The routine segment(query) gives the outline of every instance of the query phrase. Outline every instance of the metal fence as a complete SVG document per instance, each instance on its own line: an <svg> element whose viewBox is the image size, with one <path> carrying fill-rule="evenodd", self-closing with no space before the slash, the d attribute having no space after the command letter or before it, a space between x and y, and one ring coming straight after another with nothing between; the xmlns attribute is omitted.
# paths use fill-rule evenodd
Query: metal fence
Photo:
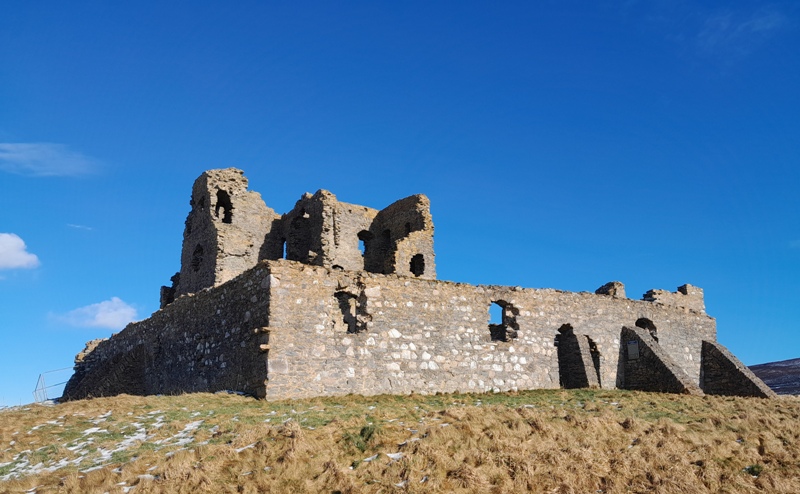
<svg viewBox="0 0 800 494"><path fill-rule="evenodd" d="M65 385L69 377L64 371L72 371L72 367L68 367L44 372L39 375L36 387L33 393L35 403L41 403L50 400L49 394L51 395L55 392L55 388ZM63 382L48 385L44 376L55 373L62 373L58 376L50 376L57 378L54 380L64 379ZM62 396L59 392L57 397Z"/></svg>

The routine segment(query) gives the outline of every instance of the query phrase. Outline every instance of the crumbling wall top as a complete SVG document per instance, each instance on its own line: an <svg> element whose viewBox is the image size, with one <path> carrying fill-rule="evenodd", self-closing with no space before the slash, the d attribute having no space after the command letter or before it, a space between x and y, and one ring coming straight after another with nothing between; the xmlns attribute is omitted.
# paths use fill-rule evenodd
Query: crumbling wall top
<svg viewBox="0 0 800 494"><path fill-rule="evenodd" d="M642 300L647 301L684 308L705 314L704 294L701 288L689 284L685 284L677 288L677 292L670 292L666 290L656 289L650 290L645 293Z"/></svg>
<svg viewBox="0 0 800 494"><path fill-rule="evenodd" d="M615 298L626 298L625 289L624 284L618 281L612 281L598 288L595 293L599 295L606 295L611 296Z"/></svg>

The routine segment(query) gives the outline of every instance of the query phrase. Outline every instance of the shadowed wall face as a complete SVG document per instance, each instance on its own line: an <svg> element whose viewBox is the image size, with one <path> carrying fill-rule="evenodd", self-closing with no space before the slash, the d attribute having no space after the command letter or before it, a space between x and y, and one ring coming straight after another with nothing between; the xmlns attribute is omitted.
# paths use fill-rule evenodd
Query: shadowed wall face
<svg viewBox="0 0 800 494"><path fill-rule="evenodd" d="M623 372L622 376L618 376L618 386L626 389L661 392L689 394L702 394L696 380L689 377L684 370L660 346L647 329L635 327L624 327L621 333L621 340L620 357L623 362L621 368Z"/></svg>
<svg viewBox="0 0 800 494"><path fill-rule="evenodd" d="M600 388L600 355L593 341L587 335L576 335L573 328L568 324L559 328L559 333L556 337L556 345L558 349L559 377L561 386L567 389L578 388Z"/></svg>
<svg viewBox="0 0 800 494"><path fill-rule="evenodd" d="M702 362L701 387L705 393L710 394L760 397L776 397L775 393L723 346L715 342L703 341L702 350Z"/></svg>

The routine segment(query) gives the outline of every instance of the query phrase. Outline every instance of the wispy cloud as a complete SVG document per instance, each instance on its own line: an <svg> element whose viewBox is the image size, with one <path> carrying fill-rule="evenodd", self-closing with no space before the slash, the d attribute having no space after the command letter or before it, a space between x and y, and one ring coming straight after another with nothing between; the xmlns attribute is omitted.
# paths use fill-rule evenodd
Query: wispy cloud
<svg viewBox="0 0 800 494"><path fill-rule="evenodd" d="M697 36L697 43L700 50L707 54L747 55L756 49L776 32L786 26L787 18L779 12L774 10L763 10L746 14L731 11L717 12L708 16L702 28Z"/></svg>
<svg viewBox="0 0 800 494"><path fill-rule="evenodd" d="M640 29L650 34L661 35L693 57L701 57L706 61L728 65L737 62L757 51L768 43L777 41L779 34L794 28L793 16L797 9L787 5L787 1L781 4L759 4L755 7L741 4L729 4L722 8L709 7L701 3L682 0L626 0L617 7L621 15Z"/></svg>
<svg viewBox="0 0 800 494"><path fill-rule="evenodd" d="M67 224L67 227L80 230L91 231L93 230L93 228L88 226L76 224Z"/></svg>
<svg viewBox="0 0 800 494"><path fill-rule="evenodd" d="M25 242L17 235L12 233L0 233L0 269L16 269L35 268L40 264L38 257L34 254L28 252Z"/></svg>
<svg viewBox="0 0 800 494"><path fill-rule="evenodd" d="M52 143L0 143L0 170L16 174L40 177L59 176L76 176L89 174L98 168L97 161L78 152L70 150L66 145Z"/></svg>
<svg viewBox="0 0 800 494"><path fill-rule="evenodd" d="M88 327L112 329L118 330L123 328L129 323L137 319L137 310L133 307L117 297L112 297L111 299L75 309L65 314L53 316L58 320L75 327Z"/></svg>

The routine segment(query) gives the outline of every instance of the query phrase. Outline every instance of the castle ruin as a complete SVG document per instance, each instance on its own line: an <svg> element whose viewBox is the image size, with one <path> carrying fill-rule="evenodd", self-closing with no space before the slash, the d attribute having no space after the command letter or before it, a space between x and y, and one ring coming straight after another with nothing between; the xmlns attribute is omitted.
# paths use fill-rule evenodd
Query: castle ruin
<svg viewBox="0 0 800 494"><path fill-rule="evenodd" d="M91 341L76 358L75 371L64 391L64 400L120 394L168 394L232 389L270 400L324 395L507 391L543 388L618 388L677 393L771 397L775 394L716 340L716 321L706 314L702 289L686 283L675 291L651 290L640 300L628 299L620 282L607 283L593 293L456 283L436 280L430 201L423 195L409 196L381 210L341 202L328 190L303 195L290 212L281 215L268 208L258 193L248 190L248 181L240 169L206 170L194 183L184 234L180 271L173 276L171 286L161 288L161 308L148 319L133 323L108 339ZM489 308L494 305L503 316L491 323Z"/></svg>

